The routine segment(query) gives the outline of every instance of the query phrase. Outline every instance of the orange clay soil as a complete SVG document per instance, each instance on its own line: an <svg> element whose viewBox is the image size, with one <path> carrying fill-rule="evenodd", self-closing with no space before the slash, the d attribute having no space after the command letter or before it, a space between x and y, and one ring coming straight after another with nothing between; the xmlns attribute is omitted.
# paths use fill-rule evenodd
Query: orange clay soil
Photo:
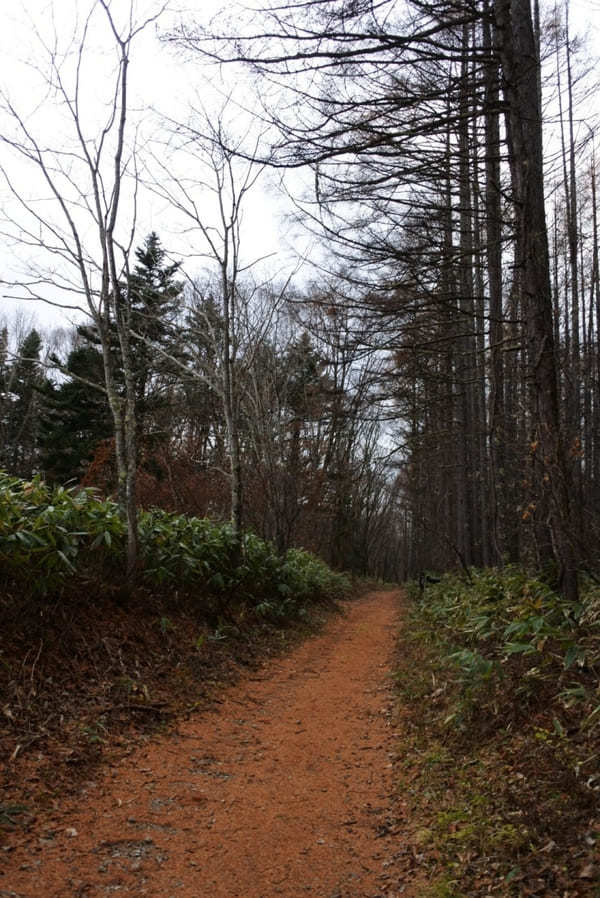
<svg viewBox="0 0 600 898"><path fill-rule="evenodd" d="M0 856L0 898L95 898L118 895L170 898L300 898L394 898L413 894L409 883L401 884L395 870L404 851L393 813L392 671L399 610L399 592L377 592L347 604L345 614L330 621L324 631L224 692L217 711L197 714L108 767L56 812L38 817L27 834L15 830Z"/></svg>

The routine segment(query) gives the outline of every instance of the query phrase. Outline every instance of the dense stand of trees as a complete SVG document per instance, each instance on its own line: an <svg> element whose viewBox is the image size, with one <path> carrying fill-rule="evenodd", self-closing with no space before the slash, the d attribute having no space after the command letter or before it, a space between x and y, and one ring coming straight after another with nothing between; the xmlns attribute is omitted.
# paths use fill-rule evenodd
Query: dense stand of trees
<svg viewBox="0 0 600 898"><path fill-rule="evenodd" d="M576 569L593 565L598 529L594 460L597 330L597 215L593 123L585 98L594 85L570 30L568 3L541 9L527 0L460 0L456 2L298 2L267 7L263 29L250 22L208 30L184 24L173 38L195 53L248 68L281 99L277 106L269 93L262 114L272 125L271 165L312 167L315 190L303 199L307 225L327 236L338 263L340 305L352 312L357 343L386 353L389 361L381 386L397 414L397 463L409 525L408 568L527 561L554 569L565 595L576 598ZM543 141L551 150L544 160Z"/></svg>
<svg viewBox="0 0 600 898"><path fill-rule="evenodd" d="M381 430L367 366L358 363L350 347L340 339L335 309L301 318L297 302L272 308L272 290L254 298L269 313L271 325L267 333L239 323L236 335L236 370L240 475L246 497L244 524L275 543L281 553L296 543L312 549L340 568L392 577L400 576L399 491L394 489L390 474L380 459ZM139 500L144 506L159 505L173 511L228 518L231 511L230 466L227 422L220 393L224 321L209 284L195 283L180 291L177 315L162 340L169 345L168 353L136 354L136 381L141 386L137 470ZM5 433L5 467L27 478L40 471L50 482L78 482L115 492L118 476L109 405L103 388L101 357L94 332L82 327L73 330L62 357L54 352L54 374L49 378L39 361L42 339L36 330L27 335L6 370L1 392L5 405L2 420L30 422L29 428Z"/></svg>
<svg viewBox="0 0 600 898"><path fill-rule="evenodd" d="M212 273L199 280L168 261L155 234L137 252L138 266L129 271L129 248L117 271L113 256L122 245L103 242L100 287L86 295L93 323L56 362L62 374L49 381L39 364L40 336L32 331L10 355L8 334L1 345L3 464L26 476L35 470L114 488L113 462L127 502L156 500L176 509L231 516L237 530L251 525L283 549L296 542L318 551L336 565L387 576L415 575L420 569L524 561L553 570L565 596L577 596L577 570L594 568L600 525L600 291L597 172L593 112L586 104L594 79L573 32L567 2L540 9L528 0L379 0L294 0L245 15L220 16L209 28L185 20L167 38L193 57L244 69L245 91L252 73L260 100L261 139L231 138L221 118L169 123L168 160L162 151L151 156L152 189L196 234ZM309 171L311 188L294 197L299 217L319 239L319 277L312 286L257 284L242 257L241 204L265 167ZM135 27L124 36L112 27L122 69L114 121L127 122L124 84ZM16 147L39 151L18 117ZM216 198L216 219L208 219L201 198ZM172 159L186 157L186 175L177 179ZM117 132L117 190L123 137ZM67 458L68 431L79 434ZM82 420L77 404L91 410Z"/></svg>

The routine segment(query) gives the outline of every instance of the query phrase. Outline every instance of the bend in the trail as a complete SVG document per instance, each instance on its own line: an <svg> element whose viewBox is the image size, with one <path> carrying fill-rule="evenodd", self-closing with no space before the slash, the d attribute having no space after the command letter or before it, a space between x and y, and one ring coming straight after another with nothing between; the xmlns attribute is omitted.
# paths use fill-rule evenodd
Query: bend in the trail
<svg viewBox="0 0 600 898"><path fill-rule="evenodd" d="M176 731L137 750L95 783L88 784L80 799L8 855L9 866L0 877L0 893L25 898L99 898L115 894L159 898L270 898L274 896L328 898L366 898L409 894L392 882L395 822L390 812L392 792L391 673L398 618L398 592L376 592L347 605L345 616L332 620L321 634L303 643L283 659L267 662L259 672L226 691L216 712L190 717Z"/></svg>

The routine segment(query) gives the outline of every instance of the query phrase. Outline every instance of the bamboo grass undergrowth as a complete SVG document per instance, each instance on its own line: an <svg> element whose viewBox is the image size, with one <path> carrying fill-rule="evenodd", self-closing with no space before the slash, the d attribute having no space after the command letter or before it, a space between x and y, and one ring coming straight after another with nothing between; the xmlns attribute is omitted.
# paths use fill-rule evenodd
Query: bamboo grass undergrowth
<svg viewBox="0 0 600 898"><path fill-rule="evenodd" d="M251 608L258 616L280 619L301 614L308 603L340 598L349 593L351 586L347 577L331 570L320 559L300 549L291 549L283 556L277 554L273 546L250 532L244 533L242 557L237 564L236 540L230 524L152 509L139 513L140 562L138 582L143 585L197 598L199 602L224 611L229 604ZM126 526L114 501L99 497L93 490L48 486L39 476L27 482L0 472L0 581L4 588L44 599L59 596L77 579L95 578L114 584L122 584L126 553Z"/></svg>
<svg viewBox="0 0 600 898"><path fill-rule="evenodd" d="M600 721L600 592L595 584L582 580L581 600L576 606L564 600L542 578L514 565L502 569L470 570L470 580L449 573L422 588L409 583L410 610L401 641L402 654L398 664L398 690L402 708L403 734L397 751L410 784L408 792L412 817L419 824L410 838L432 885L428 896L443 894L452 898L543 894L548 898L596 895L600 818L596 809L600 786L600 756L597 750Z"/></svg>

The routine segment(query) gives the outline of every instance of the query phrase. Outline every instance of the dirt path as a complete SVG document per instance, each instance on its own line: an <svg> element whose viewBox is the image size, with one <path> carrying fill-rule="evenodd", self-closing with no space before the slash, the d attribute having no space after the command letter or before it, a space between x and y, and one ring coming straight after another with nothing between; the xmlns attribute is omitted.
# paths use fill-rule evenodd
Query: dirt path
<svg viewBox="0 0 600 898"><path fill-rule="evenodd" d="M305 895L315 898L397 898L389 871L394 844L389 809L393 787L390 754L393 748L390 723L392 655L397 627L398 594L378 592L348 605L345 617L331 621L325 631L227 691L217 711L184 720L176 731L145 746L87 785L79 799L50 820L41 821L27 837L17 833L0 860L0 898L103 898L114 895L145 896L152 898L298 898Z"/></svg>

